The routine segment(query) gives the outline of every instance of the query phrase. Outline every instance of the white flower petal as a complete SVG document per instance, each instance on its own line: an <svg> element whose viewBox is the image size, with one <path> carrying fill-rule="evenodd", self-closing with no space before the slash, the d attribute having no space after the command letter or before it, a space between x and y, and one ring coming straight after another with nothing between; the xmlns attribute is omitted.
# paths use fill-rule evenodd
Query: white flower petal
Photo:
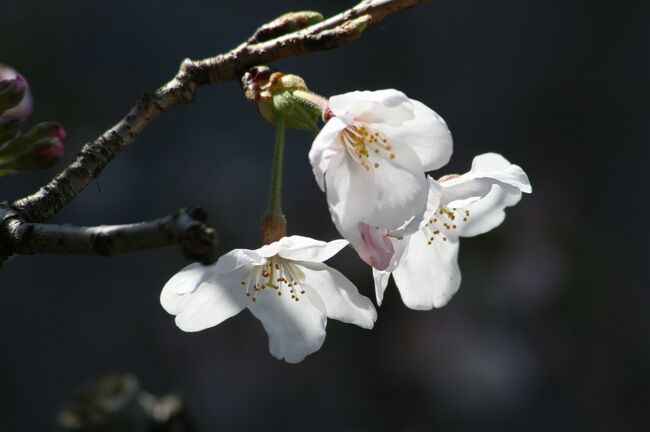
<svg viewBox="0 0 650 432"><path fill-rule="evenodd" d="M384 293L390 278L391 273L387 271L381 271L373 268L373 275L375 290L377 305L380 306L382 305Z"/></svg>
<svg viewBox="0 0 650 432"><path fill-rule="evenodd" d="M521 190L522 192L531 193L532 189L528 178L524 171L519 166L512 164L499 154L493 153L487 153L475 157L473 161L471 171L476 177L487 178L491 178L503 183L513 186Z"/></svg>
<svg viewBox="0 0 650 432"><path fill-rule="evenodd" d="M389 278L391 274L400 263L409 243L410 236L406 236L402 238L390 238L392 243L394 252L389 266L384 271L378 270L373 268L373 276L375 288L376 300L378 305L381 306L385 290L389 281Z"/></svg>
<svg viewBox="0 0 650 432"><path fill-rule="evenodd" d="M325 191L325 173L329 166L331 160L335 155L344 151L344 144L340 141L339 132L344 129L349 122L344 118L338 117L334 117L327 122L316 137L309 152L309 159L317 182L321 190Z"/></svg>
<svg viewBox="0 0 650 432"><path fill-rule="evenodd" d="M164 308L170 313L176 315L176 324L182 330L188 332L199 331L216 325L240 312L246 305L247 300L242 293L240 281L246 279L250 273L251 269L245 265L234 271L214 276L199 283L195 289L189 289L196 281L196 273L185 272L185 275L173 278L166 284L161 295L161 302Z"/></svg>
<svg viewBox="0 0 650 432"><path fill-rule="evenodd" d="M377 193L373 176L369 173L358 163L348 157L343 153L333 158L326 173L326 185L327 199L332 219L342 236L353 244L358 244L361 240L358 223L367 219L375 210L377 199Z"/></svg>
<svg viewBox="0 0 650 432"><path fill-rule="evenodd" d="M348 115L354 115L355 119L368 123L382 123L398 125L414 118L413 106L410 99L402 92L392 89L375 91L356 91L340 95L334 96L329 99L328 106L333 113L337 116Z"/></svg>
<svg viewBox="0 0 650 432"><path fill-rule="evenodd" d="M522 192L518 189L513 187L505 187L499 184L494 184L488 194L465 208L471 212L468 221L459 226L460 230L458 234L465 237L470 237L485 233L495 228L501 224L505 218L505 208L515 205L520 200Z"/></svg>
<svg viewBox="0 0 650 432"><path fill-rule="evenodd" d="M520 199L522 191L531 192L530 184L526 175L520 167L512 164L500 155L493 153L487 153L474 158L471 171L463 175L441 181L440 185L442 189L442 204L452 208L457 208L462 211L469 210L468 221L459 224L459 229L455 234L468 237L482 234L500 225L505 217L504 208L515 205Z"/></svg>
<svg viewBox="0 0 650 432"><path fill-rule="evenodd" d="M205 266L199 263L194 263L187 266L173 276L166 284L163 288L161 293L160 300L162 307L169 313L174 315L180 312L179 308L181 296L195 291L199 284L211 276L214 272L214 265L210 266Z"/></svg>
<svg viewBox="0 0 650 432"><path fill-rule="evenodd" d="M244 266L250 268L253 266L262 265L264 261L263 257L257 253L257 251L242 249L235 249L221 256L215 264L208 267L213 267L212 274L214 275L218 275L230 273Z"/></svg>
<svg viewBox="0 0 650 432"><path fill-rule="evenodd" d="M439 182L442 191L442 195L440 204L449 207L462 208L482 198L488 194L495 182L494 180L486 178L477 178L471 177L468 173L462 176L451 180ZM463 181L458 181L461 177Z"/></svg>
<svg viewBox="0 0 650 432"><path fill-rule="evenodd" d="M277 358L292 363L297 363L301 361L308 355L320 349L326 336L326 316L319 307L313 304L307 296L301 296L301 301L295 301L286 295L278 296L271 292L262 292L257 298L255 302L249 302L248 307L252 314L261 321L269 337L269 346L271 354Z"/></svg>
<svg viewBox="0 0 650 432"><path fill-rule="evenodd" d="M470 195L467 190L472 187L474 191L474 196L481 197L486 195L490 190L493 183L498 182L502 184L517 188L523 192L529 193L533 191L527 176L523 170L518 166L510 163L501 155L494 153L487 153L475 157L470 172L464 174L441 182L444 189L444 195L447 202L455 200L457 195L468 198ZM477 179L485 179L485 182L472 182Z"/></svg>
<svg viewBox="0 0 650 432"><path fill-rule="evenodd" d="M442 189L439 183L435 181L432 177L427 176L427 180L429 184L429 188L427 196L426 207L423 215L415 217L404 226L396 230L392 230L390 233L391 237L396 238L401 238L407 235L412 234L425 225L427 221L438 209L440 205L442 197Z"/></svg>
<svg viewBox="0 0 650 432"><path fill-rule="evenodd" d="M304 283L307 296L311 299L317 297L321 299L325 307L325 311L328 317L347 323L355 324L366 329L371 329L377 318L376 310L368 298L360 294L354 284L337 271L322 263L301 262L296 263L304 274Z"/></svg>
<svg viewBox="0 0 650 432"><path fill-rule="evenodd" d="M327 260L344 248L349 244L347 240L340 239L328 242L320 241L306 237L294 235L294 236L285 237L280 240L278 254L284 258L296 261L322 262Z"/></svg>
<svg viewBox="0 0 650 432"><path fill-rule="evenodd" d="M402 241L408 241L406 248L392 274L404 303L409 308L419 310L428 310L434 307L438 308L445 305L459 288L461 277L457 259L459 245L456 241L436 239L429 245L426 237L421 230Z"/></svg>
<svg viewBox="0 0 650 432"><path fill-rule="evenodd" d="M381 132L387 137L389 142L397 147L401 145L408 145L418 156L425 172L440 168L449 162L453 151L453 140L446 123L438 114L419 101L411 100L414 110L414 118L399 125L379 124L370 125L375 129Z"/></svg>
<svg viewBox="0 0 650 432"><path fill-rule="evenodd" d="M366 174L374 174L374 181L376 189L376 206L371 215L361 221L373 226L394 230L401 228L415 216L421 216L425 210L429 188L429 184L425 176L419 159L409 147L397 147L393 150L397 156L393 159L384 158L380 163L379 167Z"/></svg>

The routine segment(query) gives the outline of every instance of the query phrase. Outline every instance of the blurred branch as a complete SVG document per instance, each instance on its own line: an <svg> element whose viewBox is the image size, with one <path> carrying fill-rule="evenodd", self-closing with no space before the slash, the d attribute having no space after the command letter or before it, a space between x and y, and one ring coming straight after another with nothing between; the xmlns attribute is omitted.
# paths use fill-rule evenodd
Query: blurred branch
<svg viewBox="0 0 650 432"><path fill-rule="evenodd" d="M143 389L137 377L133 374L115 373L102 376L86 383L78 388L58 415L58 423L65 431L86 432L188 432L195 430L190 414L183 398L176 394L158 396Z"/></svg>
<svg viewBox="0 0 650 432"><path fill-rule="evenodd" d="M201 208L193 209L182 209L172 215L152 221L131 224L89 227L83 227L66 224L47 224L26 222L16 217L16 212L5 212L5 233L4 244L9 245L12 253L25 254L44 253L73 254L93 254L109 256L125 252L162 247L176 244L180 244L188 257L208 263L213 262L216 257L216 231L206 223L206 214Z"/></svg>
<svg viewBox="0 0 650 432"><path fill-rule="evenodd" d="M126 251L163 246L179 242L189 255L208 261L212 255L207 241L189 235L182 218L170 217L147 223L112 227L75 227L68 225L49 225L37 223L50 220L76 196L128 145L160 114L177 105L191 103L194 99L199 86L234 80L239 81L241 75L252 66L272 62L283 58L336 48L358 39L365 28L400 10L418 5L426 0L364 0L353 7L326 20L318 13L309 11L286 14L262 26L247 40L227 53L200 60L184 59L177 74L168 82L152 93L143 95L122 119L92 142L85 144L75 160L48 183L33 194L0 207L0 261L14 253L90 253L109 255ZM214 237L212 228L198 229L194 235Z"/></svg>

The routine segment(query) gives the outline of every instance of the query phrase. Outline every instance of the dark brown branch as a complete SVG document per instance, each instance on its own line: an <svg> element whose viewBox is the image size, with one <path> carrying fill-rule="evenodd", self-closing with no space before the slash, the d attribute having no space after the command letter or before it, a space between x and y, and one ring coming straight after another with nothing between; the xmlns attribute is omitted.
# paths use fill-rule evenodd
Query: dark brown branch
<svg viewBox="0 0 650 432"><path fill-rule="evenodd" d="M251 66L270 62L291 56L303 55L322 50L332 49L356 40L367 25L373 24L398 11L421 3L425 0L365 0L352 8L328 19L292 33L259 43L245 42L227 53L198 61L185 60L176 76L152 94L143 96L123 119L91 143L85 145L74 162L38 191L13 203L12 207L21 214L23 219L32 222L48 221L89 184L121 150L133 141L144 128L164 111L180 103L188 103L193 101L198 86L232 80L239 80L240 74Z"/></svg>
<svg viewBox="0 0 650 432"><path fill-rule="evenodd" d="M182 209L172 215L152 221L131 224L89 227L74 226L66 224L46 224L25 222L9 214L5 224L5 235L4 244L8 245L13 253L23 254L46 253L69 254L92 254L106 256L138 250L156 248L179 244L189 258L207 263L213 262L216 257L216 234L214 229L206 223L206 214L199 208Z"/></svg>

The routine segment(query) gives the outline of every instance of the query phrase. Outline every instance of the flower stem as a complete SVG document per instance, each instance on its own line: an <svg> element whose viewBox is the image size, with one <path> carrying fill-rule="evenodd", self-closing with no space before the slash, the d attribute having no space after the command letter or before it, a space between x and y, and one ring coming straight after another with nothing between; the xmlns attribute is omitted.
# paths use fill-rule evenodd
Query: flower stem
<svg viewBox="0 0 650 432"><path fill-rule="evenodd" d="M285 120L281 116L276 119L275 125L276 129L275 138L275 147L272 165L271 187L270 188L268 208L262 218L261 225L261 238L262 246L277 241L286 235L286 223L282 213L281 198L281 191L283 160L284 145L286 126Z"/></svg>
<svg viewBox="0 0 650 432"><path fill-rule="evenodd" d="M271 185L270 191L269 202L267 212L272 214L282 216L281 199L281 187L282 179L283 157L285 136L286 126L283 118L279 117L276 122L275 141L275 146L273 159Z"/></svg>

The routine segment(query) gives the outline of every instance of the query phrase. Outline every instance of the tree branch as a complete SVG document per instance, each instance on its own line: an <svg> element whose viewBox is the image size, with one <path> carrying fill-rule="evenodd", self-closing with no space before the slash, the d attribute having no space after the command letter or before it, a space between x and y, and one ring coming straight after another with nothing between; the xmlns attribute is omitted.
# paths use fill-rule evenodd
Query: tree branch
<svg viewBox="0 0 650 432"><path fill-rule="evenodd" d="M152 221L122 225L83 227L66 224L46 224L25 222L15 217L16 213L7 215L4 244L9 245L13 253L23 254L46 253L69 254L92 254L108 256L120 253L180 244L189 258L207 263L213 262L216 258L216 234L214 229L206 223L206 213L200 208L178 210L175 214Z"/></svg>
<svg viewBox="0 0 650 432"><path fill-rule="evenodd" d="M42 224L52 218L86 187L127 145L131 144L144 129L163 112L179 104L192 103L199 86L237 80L250 67L271 62L291 56L305 55L317 51L333 49L356 40L365 28L400 10L418 5L426 0L364 0L355 6L330 18L305 27L310 22L318 21L320 15L313 12L302 12L297 14L311 17L293 25L294 31L277 19L261 27L245 42L226 53L200 60L184 59L177 74L168 82L151 94L146 94L139 99L126 116L92 142L84 145L75 160L48 183L33 194L13 202L0 204L0 264L13 253L29 254L38 253L77 253L107 255L136 250L180 244L189 256L207 263L215 259L216 234L205 222L205 214L196 210L180 210L175 215L149 222L128 225L89 227Z"/></svg>
<svg viewBox="0 0 650 432"><path fill-rule="evenodd" d="M185 59L175 77L152 94L144 94L126 116L94 141L85 145L74 162L34 194L16 201L12 205L28 221L36 222L49 220L88 185L123 148L134 141L143 129L163 112L180 103L193 102L198 86L232 80L238 80L242 72L255 65L267 63L291 56L304 55L313 52L336 48L356 40L367 25L373 24L398 11L421 3L425 0L364 0L352 8L321 22L292 33L267 41L256 43L245 42L227 53L196 61Z"/></svg>

